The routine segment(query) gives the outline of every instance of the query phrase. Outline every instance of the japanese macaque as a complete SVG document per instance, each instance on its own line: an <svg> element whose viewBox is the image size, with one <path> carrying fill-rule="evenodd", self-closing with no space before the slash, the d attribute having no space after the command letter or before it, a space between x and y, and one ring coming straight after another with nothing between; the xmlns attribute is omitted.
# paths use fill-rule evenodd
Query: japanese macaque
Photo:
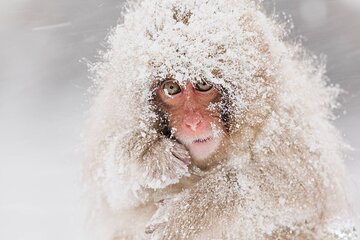
<svg viewBox="0 0 360 240"><path fill-rule="evenodd" d="M352 221L343 162L346 146L331 122L333 108L337 106L338 87L328 85L323 65L313 56L305 52L300 44L288 43L285 39L287 33L279 22L266 16L259 5L247 0L144 0L130 7L124 15L124 22L114 29L109 38L109 51L103 54L103 61L92 66L95 82L95 93L85 138L86 158L83 169L83 177L89 209L89 239L256 239L357 239Z"/></svg>

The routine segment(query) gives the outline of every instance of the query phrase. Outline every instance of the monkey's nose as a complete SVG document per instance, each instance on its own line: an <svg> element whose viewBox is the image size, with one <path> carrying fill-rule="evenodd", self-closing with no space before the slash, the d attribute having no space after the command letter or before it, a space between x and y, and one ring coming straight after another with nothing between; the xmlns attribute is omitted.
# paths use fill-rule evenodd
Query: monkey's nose
<svg viewBox="0 0 360 240"><path fill-rule="evenodd" d="M190 128L191 130L195 132L197 130L201 123L202 119L201 115L198 113L196 114L189 114L189 115L185 117L185 123L186 127Z"/></svg>

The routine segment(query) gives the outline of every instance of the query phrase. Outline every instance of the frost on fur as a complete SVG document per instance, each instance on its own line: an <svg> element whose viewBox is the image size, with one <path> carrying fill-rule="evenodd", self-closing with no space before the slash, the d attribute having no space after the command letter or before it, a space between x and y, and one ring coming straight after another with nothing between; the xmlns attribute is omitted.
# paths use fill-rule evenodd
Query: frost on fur
<svg viewBox="0 0 360 240"><path fill-rule="evenodd" d="M102 55L102 61L92 66L95 93L88 123L88 132L86 138L87 159L84 165L84 180L89 201L90 221L98 239L185 239L189 238L204 239L356 239L356 234L351 223L343 162L343 152L346 146L331 122L339 88L328 84L323 64L315 57L305 52L300 45L285 42L286 32L276 20L265 16L259 5L247 0L145 0L131 5L124 15L124 21L113 30L108 40L108 51ZM222 87L226 93L226 105L208 107L219 108L228 114L230 138L226 158L218 167L208 172L190 172L187 166L188 153L180 146L159 132L158 125L160 120L152 101L154 84L170 75L180 83L203 78ZM188 180L194 184L178 189L180 182Z"/></svg>

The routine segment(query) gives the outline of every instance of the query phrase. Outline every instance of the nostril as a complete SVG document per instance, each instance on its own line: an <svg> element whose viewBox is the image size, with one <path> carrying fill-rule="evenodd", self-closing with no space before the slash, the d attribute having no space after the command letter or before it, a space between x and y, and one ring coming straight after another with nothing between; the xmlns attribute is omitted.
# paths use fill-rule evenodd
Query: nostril
<svg viewBox="0 0 360 240"><path fill-rule="evenodd" d="M185 125L193 131L196 131L200 124L201 124L202 120L201 115L199 114L191 114L185 117L185 122L184 120Z"/></svg>
<svg viewBox="0 0 360 240"><path fill-rule="evenodd" d="M191 130L196 131L201 122L201 120L194 120L196 121L188 122L185 123L187 127L189 127Z"/></svg>

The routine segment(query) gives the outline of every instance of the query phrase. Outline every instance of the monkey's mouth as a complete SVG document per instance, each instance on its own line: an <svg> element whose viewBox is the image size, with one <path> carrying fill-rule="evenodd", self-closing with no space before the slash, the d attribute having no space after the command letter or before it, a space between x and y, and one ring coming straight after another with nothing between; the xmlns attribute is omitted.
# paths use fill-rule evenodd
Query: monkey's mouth
<svg viewBox="0 0 360 240"><path fill-rule="evenodd" d="M212 137L206 137L208 138L203 138L197 139L192 142L193 144L206 143L212 140Z"/></svg>
<svg viewBox="0 0 360 240"><path fill-rule="evenodd" d="M185 144L190 153L192 160L197 160L195 161L207 159L210 156L217 150L221 141L221 136L218 137L213 135L204 135L202 136L196 136L198 137L192 139L188 139L188 140L187 144Z"/></svg>

